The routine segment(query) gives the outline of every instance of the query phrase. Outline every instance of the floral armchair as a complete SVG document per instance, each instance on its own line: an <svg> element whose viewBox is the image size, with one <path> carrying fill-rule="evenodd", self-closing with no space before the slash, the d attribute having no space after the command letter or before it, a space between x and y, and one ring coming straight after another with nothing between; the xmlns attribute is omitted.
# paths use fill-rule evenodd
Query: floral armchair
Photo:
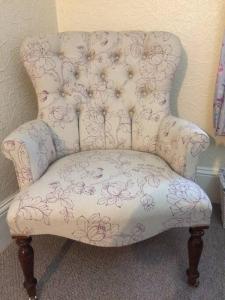
<svg viewBox="0 0 225 300"><path fill-rule="evenodd" d="M180 58L181 46L179 39L171 33L165 32L67 32L38 38L28 38L24 43L21 50L22 59L35 88L39 106L38 119L21 126L3 141L3 152L14 164L20 189L9 209L7 219L11 234L19 246L19 257L25 278L24 285L31 299L36 297L36 280L33 274L33 251L30 244L32 235L47 234L58 235L93 245L107 247L116 247L132 244L149 238L163 231L176 227L190 227L188 281L190 285L197 286L199 274L197 269L202 249L201 237L210 224L211 204L207 196L199 186L194 182L195 170L199 154L209 146L209 137L194 124L172 116L169 107L171 84Z"/></svg>

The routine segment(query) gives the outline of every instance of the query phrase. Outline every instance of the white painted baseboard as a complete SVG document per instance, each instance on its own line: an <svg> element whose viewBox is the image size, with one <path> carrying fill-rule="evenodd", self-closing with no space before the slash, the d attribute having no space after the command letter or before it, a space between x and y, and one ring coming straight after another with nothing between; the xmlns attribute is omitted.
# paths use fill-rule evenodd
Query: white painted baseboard
<svg viewBox="0 0 225 300"><path fill-rule="evenodd" d="M11 243L11 239L7 223L6 222L6 212L0 216L0 253L6 249L9 245Z"/></svg>
<svg viewBox="0 0 225 300"><path fill-rule="evenodd" d="M219 185L218 170L216 170L204 167L198 167L197 170L196 180L199 185L203 188L213 203L219 203L220 201L220 194ZM6 215L9 205L13 198L14 198L15 194L13 194L3 201L0 205L0 252L1 252L10 244L11 240L11 239L7 223L6 222Z"/></svg>
<svg viewBox="0 0 225 300"><path fill-rule="evenodd" d="M218 169L215 169L204 167L199 166L197 169L196 176L196 181L208 195L212 203L220 203L220 192L219 179L218 175L219 171Z"/></svg>
<svg viewBox="0 0 225 300"><path fill-rule="evenodd" d="M8 196L3 202L0 203L0 253L5 249L6 249L11 242L11 238L8 226L6 222L6 217L8 208L15 195L15 194Z"/></svg>

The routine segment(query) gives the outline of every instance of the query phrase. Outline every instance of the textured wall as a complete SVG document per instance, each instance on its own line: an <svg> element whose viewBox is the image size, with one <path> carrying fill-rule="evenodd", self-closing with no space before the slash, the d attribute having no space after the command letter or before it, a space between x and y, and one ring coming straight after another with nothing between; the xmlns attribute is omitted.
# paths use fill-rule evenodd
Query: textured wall
<svg viewBox="0 0 225 300"><path fill-rule="evenodd" d="M23 39L27 36L41 33L57 31L57 22L55 4L55 0L0 0L0 141L14 129L19 125L26 121L31 119L36 116L36 102L34 92L30 82L20 60L19 53L19 48ZM11 162L4 158L0 152L0 201L13 192L18 188L16 183L15 172Z"/></svg>
<svg viewBox="0 0 225 300"><path fill-rule="evenodd" d="M201 158L200 165L217 168L221 163L225 163L225 150L223 144L225 144L225 138L214 138L212 119L212 102L214 91L216 70L218 66L220 48L225 25L224 17L225 13L225 4L224 0L140 0L84 0L80 1L69 0L65 1L61 0L56 0L57 8L59 31L74 30L138 30L164 30L173 32L179 36L185 49L181 65L177 73L176 83L173 90L172 106L172 110L180 116L196 123L208 132L212 138L212 146Z"/></svg>

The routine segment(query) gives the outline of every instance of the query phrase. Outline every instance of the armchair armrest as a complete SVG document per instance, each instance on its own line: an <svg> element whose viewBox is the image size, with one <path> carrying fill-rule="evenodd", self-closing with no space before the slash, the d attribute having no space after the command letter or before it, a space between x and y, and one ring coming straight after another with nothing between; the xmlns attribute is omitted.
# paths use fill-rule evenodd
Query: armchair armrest
<svg viewBox="0 0 225 300"><path fill-rule="evenodd" d="M49 127L43 121L39 120L35 120L26 123L18 128L5 139L2 144L2 150L7 158L13 161L15 168L18 182L20 189L30 185L36 181L45 171L48 167L50 163L56 159L56 153L51 134Z"/></svg>
<svg viewBox="0 0 225 300"><path fill-rule="evenodd" d="M198 127L192 123L176 117L169 115L163 119L160 125L157 144L156 149L158 155L162 158L178 173L186 178L194 180L196 168L198 160L200 153L206 150L209 145L209 138L207 134Z"/></svg>

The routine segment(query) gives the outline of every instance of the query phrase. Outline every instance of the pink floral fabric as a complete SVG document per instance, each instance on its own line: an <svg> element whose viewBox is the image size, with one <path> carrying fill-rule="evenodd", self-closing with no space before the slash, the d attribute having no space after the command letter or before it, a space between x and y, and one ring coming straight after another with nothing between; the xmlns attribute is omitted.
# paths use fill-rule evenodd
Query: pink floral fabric
<svg viewBox="0 0 225 300"><path fill-rule="evenodd" d="M221 53L218 71L217 76L216 88L215 92L214 105L214 126L216 135L225 135L225 45L224 40L225 42L225 35L222 44Z"/></svg>
<svg viewBox="0 0 225 300"><path fill-rule="evenodd" d="M198 160L200 154L208 148L209 144L209 136L194 124L170 115L164 118L160 126L157 144L157 154L165 160L176 172L185 177L194 180L195 176L196 168Z"/></svg>
<svg viewBox="0 0 225 300"><path fill-rule="evenodd" d="M2 146L2 150L6 157L13 161L15 167L17 178L19 184L20 190L30 185L36 181L46 170L51 162L55 161L56 155L55 149L52 138L50 130L44 122L40 120L34 120L36 121L31 121L21 126L8 136L3 142Z"/></svg>
<svg viewBox="0 0 225 300"><path fill-rule="evenodd" d="M98 246L120 246L134 243L150 237L160 232L173 227L208 225L210 221L211 209L211 202L199 186L175 173L160 157L152 154L129 150L97 150L77 153L65 157L57 161L49 167L48 171L35 183L20 193L14 200L10 207L7 219L12 235L55 234Z"/></svg>

